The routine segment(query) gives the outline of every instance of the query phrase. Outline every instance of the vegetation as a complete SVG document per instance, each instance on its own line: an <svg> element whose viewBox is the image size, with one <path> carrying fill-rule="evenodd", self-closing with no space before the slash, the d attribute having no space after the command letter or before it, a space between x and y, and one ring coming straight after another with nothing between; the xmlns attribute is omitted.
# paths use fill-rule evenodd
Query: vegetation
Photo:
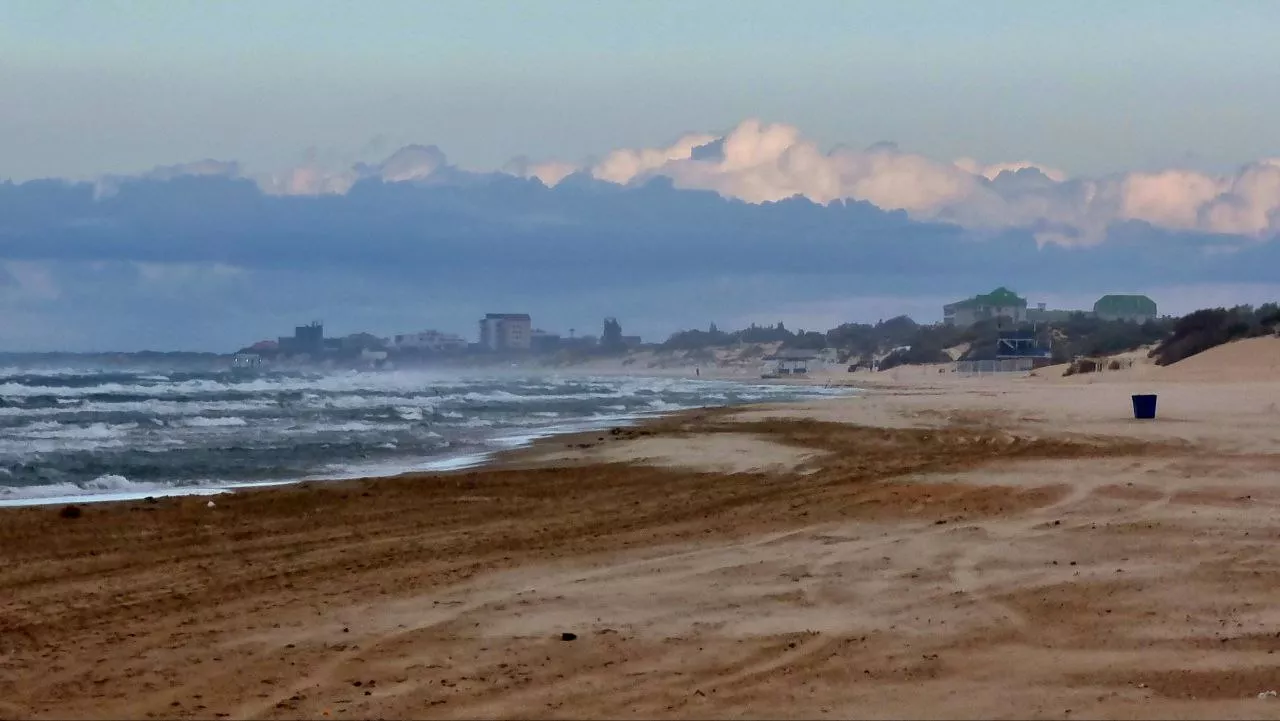
<svg viewBox="0 0 1280 721"><path fill-rule="evenodd" d="M841 363L869 364L876 358L882 370L901 365L947 362L952 359L947 349L966 348L959 360L988 360L996 358L998 334L1003 330L1033 331L1040 346L1050 348L1054 362L1065 363L1078 359L1098 358L1156 345L1151 354L1159 365L1168 365L1228 341L1280 333L1280 304L1270 303L1258 307L1244 306L1199 310L1179 319L1163 318L1140 323L1101 319L1090 313L1075 313L1065 319L1035 324L1012 325L1008 318L982 321L967 328L920 324L905 315L871 324L845 323L824 333L788 330L781 322L773 326L753 326L734 332L720 331L713 323L707 331L692 330L675 333L661 347L666 350L684 350L709 358L711 348L776 343L785 349L834 349ZM1075 372L1085 372L1099 363L1085 360Z"/></svg>
<svg viewBox="0 0 1280 721"><path fill-rule="evenodd" d="M1040 347L1050 348L1054 362L1067 363L1076 358L1108 356L1160 343L1153 355L1164 365L1230 340L1273 332L1280 323L1280 305L1268 304L1255 309L1248 307L1199 311L1181 319L1164 318L1140 323L1103 319L1081 312L1058 321L1013 325L1008 318L985 320L963 329L939 324L922 325L903 315L871 324L845 323L824 333L788 330L781 322L773 326L753 326L733 332L720 331L713 323L708 330L687 330L672 335L661 347L666 350L701 351L722 347L776 343L783 349L834 349L841 363L870 364L874 358L884 370L898 365L925 364L951 361L948 349L964 349L958 360L995 360L1000 331L1014 330L1033 331Z"/></svg>
<svg viewBox="0 0 1280 721"><path fill-rule="evenodd" d="M1080 356L1093 357L1122 353L1160 342L1172 331L1174 321L1167 319L1152 320L1141 324L1123 321L1104 320L1082 313L1076 313L1065 321L1053 324L1052 331L1055 335L1052 346L1054 361L1066 362Z"/></svg>
<svg viewBox="0 0 1280 721"><path fill-rule="evenodd" d="M892 351L880 361L879 368L885 370L902 365L911 365L941 363L951 361L951 356L941 349L918 346L911 346Z"/></svg>
<svg viewBox="0 0 1280 721"><path fill-rule="evenodd" d="M666 350L695 350L709 348L778 342L789 348L818 350L828 346L827 336L821 333L804 331L790 332L781 322L774 326L758 326L754 324L745 329L728 333L720 331L713 322L707 331L697 330L680 331L672 335L661 347Z"/></svg>
<svg viewBox="0 0 1280 721"><path fill-rule="evenodd" d="M1280 305L1269 303L1256 308L1247 305L1237 306L1230 309L1218 308L1198 310L1176 321L1169 334L1151 354L1158 365L1168 365L1222 344L1235 340L1274 334L1280 322Z"/></svg>

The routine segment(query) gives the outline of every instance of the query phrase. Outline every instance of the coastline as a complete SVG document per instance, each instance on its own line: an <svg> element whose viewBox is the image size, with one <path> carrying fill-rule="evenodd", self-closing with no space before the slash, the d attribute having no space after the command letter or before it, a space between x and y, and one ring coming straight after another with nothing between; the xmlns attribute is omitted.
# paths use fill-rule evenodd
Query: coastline
<svg viewBox="0 0 1280 721"><path fill-rule="evenodd" d="M673 413L721 406L716 403L704 406L682 408L671 411L644 411L619 415L548 420L546 425L507 430L484 440L488 448L427 458L405 458L398 461L356 464L341 472L318 472L295 478L275 479L229 480L180 486L160 482L134 483L121 478L124 488L94 490L86 489L40 495L0 496L0 509L34 506L76 505L138 501L150 498L165 498L189 496L218 496L302 483L325 483L411 475L425 476L479 468L499 462L507 455L527 448L544 439L593 433L617 427L628 427ZM616 378L667 380L676 377L692 381L729 383L802 389L816 386L802 378L789 381L754 380L733 374L711 373L700 379L675 374L650 375L629 373L616 369L616 373L592 372L582 377L606 376Z"/></svg>
<svg viewBox="0 0 1280 721"><path fill-rule="evenodd" d="M1280 686L1280 623L1270 611L1275 592L1272 519L1280 504L1280 467L1272 435L1280 386L1271 376L1217 380L1136 372L1107 378L1013 377L971 379L904 373L857 397L684 411L618 431L541 439L486 466L444 474L302 484L230 495L211 508L195 497L96 505L71 520L46 507L0 510L0 651L9 674L0 676L0 715L67 718L114 716L289 718L335 716L532 717L886 716L931 717L1239 717L1271 714L1260 694ZM1157 391L1161 413L1154 423L1132 419L1129 393Z"/></svg>

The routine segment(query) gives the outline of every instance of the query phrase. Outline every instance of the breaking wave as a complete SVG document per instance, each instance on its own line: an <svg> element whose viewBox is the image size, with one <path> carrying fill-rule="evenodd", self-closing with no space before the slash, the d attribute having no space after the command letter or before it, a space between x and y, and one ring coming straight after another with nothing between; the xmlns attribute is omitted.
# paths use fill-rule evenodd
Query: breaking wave
<svg viewBox="0 0 1280 721"><path fill-rule="evenodd" d="M495 451L521 445L542 436L627 423L649 415L696 407L830 395L841 392L813 387L747 384L679 378L631 378L548 376L519 378L461 377L416 372L260 373L54 369L0 369L0 505L68 498L108 498L214 492L239 485L458 468L481 462Z"/></svg>

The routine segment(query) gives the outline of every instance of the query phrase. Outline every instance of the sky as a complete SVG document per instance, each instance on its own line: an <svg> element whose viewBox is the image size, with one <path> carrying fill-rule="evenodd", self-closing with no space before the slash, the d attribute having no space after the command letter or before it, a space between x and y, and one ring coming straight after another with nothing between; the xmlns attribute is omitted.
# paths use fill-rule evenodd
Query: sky
<svg viewBox="0 0 1280 721"><path fill-rule="evenodd" d="M176 348L227 350L319 316L336 332L404 332L434 327L474 336L474 318L485 312L529 310L551 330L593 329L606 314L651 339L690 325L776 322L818 328L906 313L931 322L943 303L1003 284L1050 304L1086 308L1100 292L1147 291L1169 312L1210 304L1267 300L1279 295L1257 264L1274 258L1280 215L1280 62L1280 3L1239 1L1015 2L906 1L440 2L0 0L0 350Z"/></svg>
<svg viewBox="0 0 1280 721"><path fill-rule="evenodd" d="M577 161L621 147L659 145L691 130L726 130L748 116L795 124L824 146L891 141L933 157L1031 158L1077 173L1095 174L1187 163L1219 170L1280 152L1273 119L1280 113L1280 54L1274 41L1280 6L1268 0L1011 2L1002 0L824 1L725 0L616 2L547 0L540 2L381 0L375 4L331 1L4 0L0 8L0 154L5 178L83 177L215 156L267 170L299 161L309 152L349 160L414 142L440 145L463 168L495 168L518 154Z"/></svg>

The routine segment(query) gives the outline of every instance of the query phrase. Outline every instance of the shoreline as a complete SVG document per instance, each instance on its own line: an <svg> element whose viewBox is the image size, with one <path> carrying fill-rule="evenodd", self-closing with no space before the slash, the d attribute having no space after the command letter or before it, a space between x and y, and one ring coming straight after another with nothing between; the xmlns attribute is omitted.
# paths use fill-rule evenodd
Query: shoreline
<svg viewBox="0 0 1280 721"><path fill-rule="evenodd" d="M218 482L203 485L173 486L163 482L135 482L119 479L138 489L68 491L64 494L8 497L0 493L0 509L42 506L96 504L139 501L151 498L210 497L306 483L338 483L346 481L455 473L503 463L506 456L526 450L547 439L588 435L618 427L625 428L690 411L771 403L754 401L745 404L712 405L593 418L564 419L541 426L532 426L520 430L508 429L506 435L496 435L483 441L490 448L426 459L407 458L400 461L350 466L349 471L338 474L319 473L291 479L266 479ZM695 381L777 386L805 389L815 387L815 383L791 382L757 382L729 376L712 376L686 379ZM672 376L656 376L619 373L610 378L658 379L669 380ZM860 392L859 387L841 386L849 388L849 394ZM583 377L609 374L592 373ZM837 387L827 384L824 388Z"/></svg>
<svg viewBox="0 0 1280 721"><path fill-rule="evenodd" d="M683 718L778 716L1221 718L1273 715L1263 694L1280 686L1280 622L1275 615L1274 515L1280 507L1280 459L1273 436L1280 379L1205 384L1147 377L949 379L919 373L850 397L681 411L631 428L541 439L479 468L446 473L293 485L231 495L209 508L202 497L86 506L74 520L40 506L0 511L0 660L0 715L37 718L132 717L206 718L431 717L450 718L540 717ZM1157 420L1134 421L1128 398L1139 387L1161 394Z"/></svg>

